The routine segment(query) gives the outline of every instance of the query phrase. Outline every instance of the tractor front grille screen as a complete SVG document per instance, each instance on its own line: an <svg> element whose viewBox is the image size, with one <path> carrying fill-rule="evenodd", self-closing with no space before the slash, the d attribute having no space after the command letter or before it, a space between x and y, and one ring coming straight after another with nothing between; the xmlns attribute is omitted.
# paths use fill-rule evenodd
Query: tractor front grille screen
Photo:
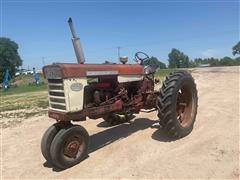
<svg viewBox="0 0 240 180"><path fill-rule="evenodd" d="M66 111L66 104L64 91L63 80L61 79L48 79L49 98L49 100L50 108L59 111Z"/></svg>

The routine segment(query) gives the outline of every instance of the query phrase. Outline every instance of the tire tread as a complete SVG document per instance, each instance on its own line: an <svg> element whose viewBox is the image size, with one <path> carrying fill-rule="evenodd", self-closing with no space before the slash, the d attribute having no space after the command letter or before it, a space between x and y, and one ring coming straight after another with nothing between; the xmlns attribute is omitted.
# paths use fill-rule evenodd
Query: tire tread
<svg viewBox="0 0 240 180"><path fill-rule="evenodd" d="M158 112L158 116L160 120L160 124L170 137L174 138L178 138L182 137L186 135L191 132L184 132L182 128L180 128L176 119L173 119L174 113L177 112L171 108L173 108L172 104L176 103L173 101L174 91L177 87L179 82L185 77L190 78L193 82L194 87L197 94L196 85L193 78L192 77L188 72L184 71L176 71L171 73L170 74L170 75L166 77L165 81L164 81L161 89L160 89L158 101L157 106ZM197 95L196 97L196 104L197 102ZM196 112L197 114L197 110L196 109ZM196 107L197 108L197 104Z"/></svg>

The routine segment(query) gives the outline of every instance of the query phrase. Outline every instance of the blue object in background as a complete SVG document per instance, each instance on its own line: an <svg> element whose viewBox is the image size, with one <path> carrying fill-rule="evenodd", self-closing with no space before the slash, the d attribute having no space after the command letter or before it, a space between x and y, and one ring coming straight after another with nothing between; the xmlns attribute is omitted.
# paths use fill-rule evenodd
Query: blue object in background
<svg viewBox="0 0 240 180"><path fill-rule="evenodd" d="M9 86L10 74L9 76L9 71L6 67L6 69L3 81L3 87L6 91L7 90Z"/></svg>
<svg viewBox="0 0 240 180"><path fill-rule="evenodd" d="M36 85L39 85L40 78L38 73L36 73L36 70L37 69L33 68L33 75Z"/></svg>

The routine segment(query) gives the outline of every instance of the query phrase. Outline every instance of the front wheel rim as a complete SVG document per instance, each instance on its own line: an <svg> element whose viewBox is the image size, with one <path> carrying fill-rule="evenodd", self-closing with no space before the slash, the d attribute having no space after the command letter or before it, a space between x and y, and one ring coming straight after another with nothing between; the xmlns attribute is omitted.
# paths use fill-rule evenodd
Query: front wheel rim
<svg viewBox="0 0 240 180"><path fill-rule="evenodd" d="M83 139L83 137L79 136L73 136L69 137L66 141L63 149L63 152L64 158L69 160L73 160L77 159L81 157L84 151L85 143Z"/></svg>

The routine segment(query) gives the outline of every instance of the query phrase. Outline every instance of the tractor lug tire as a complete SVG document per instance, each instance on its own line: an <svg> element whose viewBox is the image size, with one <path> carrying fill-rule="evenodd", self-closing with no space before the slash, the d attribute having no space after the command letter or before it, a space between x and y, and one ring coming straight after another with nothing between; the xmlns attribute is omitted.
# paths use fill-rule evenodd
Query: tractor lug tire
<svg viewBox="0 0 240 180"><path fill-rule="evenodd" d="M197 92L196 85L193 78L192 78L191 74L185 71L177 71L170 74L163 83L162 87L160 90L157 105L158 112L158 116L160 120L160 124L169 137L177 139L183 137L187 135L192 131L194 123L196 118L198 102ZM178 99L182 99L181 103ZM179 108L183 108L180 111Z"/></svg>
<svg viewBox="0 0 240 180"><path fill-rule="evenodd" d="M54 138L51 145L50 152L54 164L57 168L64 169L71 167L79 163L86 157L87 157L88 152L89 140L89 135L85 128L79 125L73 125L73 126L66 128L61 129Z"/></svg>
<svg viewBox="0 0 240 180"><path fill-rule="evenodd" d="M54 138L61 128L60 127L58 124L59 123L56 123L54 124L47 129L43 135L41 141L41 150L42 154L48 163L52 164L53 163L52 160L50 153L50 147L52 142Z"/></svg>

